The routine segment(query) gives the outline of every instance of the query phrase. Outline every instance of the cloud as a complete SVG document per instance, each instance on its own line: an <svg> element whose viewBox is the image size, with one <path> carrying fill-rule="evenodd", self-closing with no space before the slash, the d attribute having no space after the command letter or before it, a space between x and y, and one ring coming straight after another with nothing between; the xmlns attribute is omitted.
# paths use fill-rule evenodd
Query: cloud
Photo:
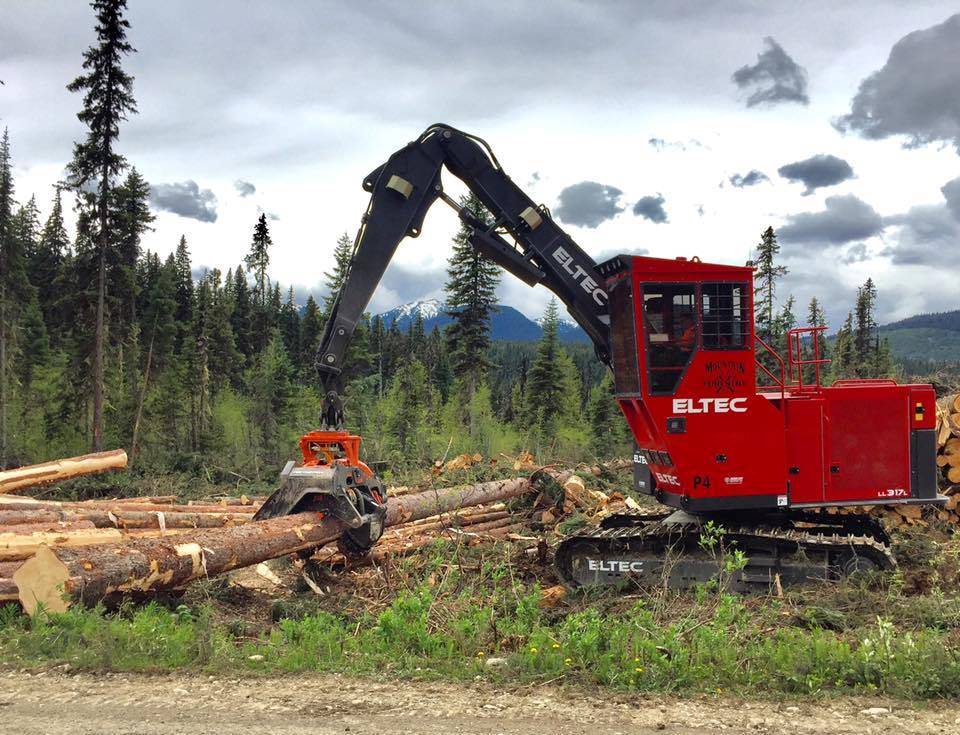
<svg viewBox="0 0 960 735"><path fill-rule="evenodd" d="M785 165L778 169L778 174L782 177L794 182L798 181L804 184L806 188L802 195L810 195L818 188L836 185L853 177L853 170L848 162L835 156L826 154L818 154L810 158Z"/></svg>
<svg viewBox="0 0 960 735"><path fill-rule="evenodd" d="M960 13L938 25L907 34L894 45L884 66L864 79L851 103L851 112L834 120L834 127L843 132L855 132L868 139L881 139L898 135L907 136L906 147L914 147L937 141L953 142L960 154L960 65L957 61L960 44Z"/></svg>
<svg viewBox="0 0 960 735"><path fill-rule="evenodd" d="M667 214L664 208L665 198L659 193L655 196L644 196L635 203L632 209L634 215L643 217L654 223L663 223L667 222Z"/></svg>
<svg viewBox="0 0 960 735"><path fill-rule="evenodd" d="M947 203L947 206L956 220L960 221L960 176L944 184L944 186L940 188Z"/></svg>
<svg viewBox="0 0 960 735"><path fill-rule="evenodd" d="M739 174L735 174L729 178L729 182L735 187L740 188L748 187L756 185L764 181L769 181L769 177L765 174L755 169L751 169L748 173L743 175Z"/></svg>
<svg viewBox="0 0 960 735"><path fill-rule="evenodd" d="M589 181L584 181L564 188L559 195L560 205L553 211L557 218L564 223L595 228L605 221L611 219L624 210L619 201L623 192L618 188Z"/></svg>
<svg viewBox="0 0 960 735"><path fill-rule="evenodd" d="M151 185L150 201L158 209L170 212L179 216L205 222L214 223L217 219L217 198L210 189L200 189L197 183L191 179L178 183Z"/></svg>
<svg viewBox="0 0 960 735"><path fill-rule="evenodd" d="M819 249L865 239L880 234L884 228L884 220L872 207L850 193L849 195L827 197L825 201L825 210L818 212L806 212L788 216L788 223L780 228L777 233L781 243L801 243Z"/></svg>
<svg viewBox="0 0 960 735"><path fill-rule="evenodd" d="M956 267L950 260L948 254L960 252L960 225L946 204L914 206L904 214L889 217L884 221L888 225L899 227L894 244L879 253L890 257L893 264L908 265L929 265L937 268Z"/></svg>
<svg viewBox="0 0 960 735"><path fill-rule="evenodd" d="M668 141L659 137L652 137L647 140L649 145L659 152L668 149L673 149L686 152L689 148L709 148L700 141L696 139L692 138L685 142L681 141Z"/></svg>
<svg viewBox="0 0 960 735"><path fill-rule="evenodd" d="M611 248L605 248L595 252L591 252L590 255L597 263L601 263L612 258L620 255L637 256L642 256L649 255L649 248L637 247L627 246L629 247Z"/></svg>
<svg viewBox="0 0 960 735"><path fill-rule="evenodd" d="M241 197L246 197L255 193L256 189L255 185L247 181L238 178L234 183L234 187Z"/></svg>
<svg viewBox="0 0 960 735"><path fill-rule="evenodd" d="M866 244L861 242L848 247L844 254L840 256L839 261L844 264L851 264L865 261L870 259L870 254L867 249Z"/></svg>
<svg viewBox="0 0 960 735"><path fill-rule="evenodd" d="M764 41L766 48L758 54L756 64L743 66L733 73L732 80L740 90L751 88L755 89L746 100L747 108L759 105L772 105L782 102L795 102L805 105L809 105L809 97L807 93L807 74L803 67L799 66L772 37L766 37Z"/></svg>

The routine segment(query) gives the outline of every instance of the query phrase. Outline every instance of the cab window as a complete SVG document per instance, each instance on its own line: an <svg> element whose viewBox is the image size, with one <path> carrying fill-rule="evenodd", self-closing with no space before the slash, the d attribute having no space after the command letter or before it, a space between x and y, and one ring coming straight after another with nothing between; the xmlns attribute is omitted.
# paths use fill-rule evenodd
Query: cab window
<svg viewBox="0 0 960 735"><path fill-rule="evenodd" d="M701 287L701 310L700 319L702 330L701 344L704 349L742 349L749 346L749 319L750 309L748 284L743 283L703 283Z"/></svg>
<svg viewBox="0 0 960 735"><path fill-rule="evenodd" d="M672 394L678 386L684 371L697 347L699 334L696 309L696 290L693 284L644 284L643 289L644 330L646 335L650 393L654 395Z"/></svg>

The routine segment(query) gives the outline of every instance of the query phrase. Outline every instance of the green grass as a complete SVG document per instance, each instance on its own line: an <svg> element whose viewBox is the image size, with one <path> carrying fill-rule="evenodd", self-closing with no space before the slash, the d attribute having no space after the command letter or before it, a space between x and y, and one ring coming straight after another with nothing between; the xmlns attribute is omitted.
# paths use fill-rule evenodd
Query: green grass
<svg viewBox="0 0 960 735"><path fill-rule="evenodd" d="M12 605L0 610L0 662L32 668L69 663L76 669L130 671L190 670L263 674L282 672L342 672L365 675L529 683L556 680L648 692L739 692L788 694L875 693L912 698L960 697L959 609L956 597L937 590L916 596L905 595L899 581L816 588L782 597L735 597L704 587L691 594L663 593L625 598L601 591L572 595L557 609L540 609L540 592L532 571L513 562L506 548L462 550L440 542L429 553L393 569L393 581L364 591L360 606L347 586L327 597L304 596L274 605L273 618L252 625L233 616L214 585L178 607L126 605L115 611L73 609L64 615L23 616ZM494 667L485 662L495 657L506 661Z"/></svg>

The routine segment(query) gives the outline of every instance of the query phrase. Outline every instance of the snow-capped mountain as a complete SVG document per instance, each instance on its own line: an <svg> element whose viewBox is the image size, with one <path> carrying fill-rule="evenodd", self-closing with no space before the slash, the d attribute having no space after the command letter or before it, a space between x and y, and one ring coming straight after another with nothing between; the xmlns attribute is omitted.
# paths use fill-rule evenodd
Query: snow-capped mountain
<svg viewBox="0 0 960 735"><path fill-rule="evenodd" d="M429 332L436 326L443 330L452 320L446 313L444 304L435 298L407 303L380 314L387 328L395 322L401 331L407 331L419 312L423 319L425 331ZM512 307L499 304L491 322L491 335L493 340L516 341L537 341L543 333L540 325ZM561 318L558 331L561 340L567 342L588 342L586 334L574 322Z"/></svg>

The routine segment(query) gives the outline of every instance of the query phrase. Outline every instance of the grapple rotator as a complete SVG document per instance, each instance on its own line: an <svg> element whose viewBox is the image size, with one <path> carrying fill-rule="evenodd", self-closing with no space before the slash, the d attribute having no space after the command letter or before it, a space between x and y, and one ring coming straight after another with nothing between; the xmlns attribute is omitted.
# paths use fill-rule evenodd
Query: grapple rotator
<svg viewBox="0 0 960 735"><path fill-rule="evenodd" d="M386 489L382 482L359 457L360 437L345 431L313 431L300 438L302 463L288 462L281 473L281 486L265 501L254 517L254 521L308 511L319 512L341 521L346 526L339 543L342 552L351 556L364 555L382 535L386 516Z"/></svg>

